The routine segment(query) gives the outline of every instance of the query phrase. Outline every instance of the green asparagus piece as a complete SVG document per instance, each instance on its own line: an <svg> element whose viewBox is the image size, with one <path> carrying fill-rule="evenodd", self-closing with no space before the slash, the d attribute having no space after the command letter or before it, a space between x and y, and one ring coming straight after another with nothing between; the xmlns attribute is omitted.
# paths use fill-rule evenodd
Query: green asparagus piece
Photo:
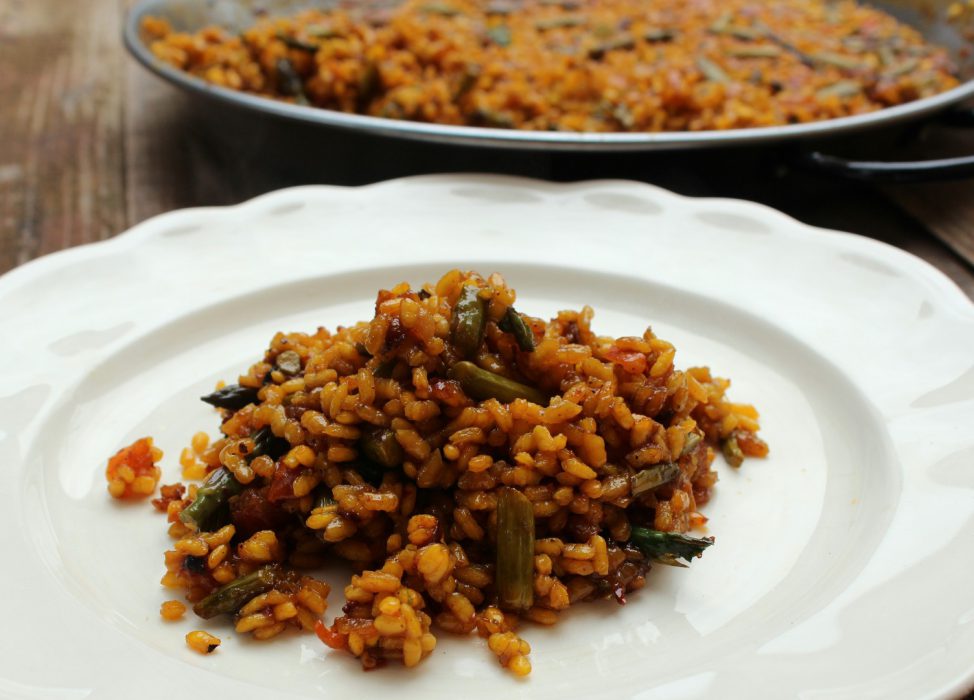
<svg viewBox="0 0 974 700"><path fill-rule="evenodd" d="M524 399L542 406L546 406L548 402L544 394L536 389L480 368L468 361L462 361L454 364L448 372L450 378L458 381L466 394L479 400L494 398L501 402L508 403L520 398Z"/></svg>
<svg viewBox="0 0 974 700"><path fill-rule="evenodd" d="M211 473L197 492L195 500L180 513L180 518L183 523L200 531L211 531L223 525L229 519L228 504L230 498L242 492L245 488L225 467L220 467ZM254 446L247 458L248 462L259 455L266 455L274 459L278 458L291 447L287 441L274 435L269 426L265 426L252 435Z"/></svg>
<svg viewBox="0 0 974 700"><path fill-rule="evenodd" d="M509 307L499 324L499 328L504 331L513 334L520 349L525 352L532 352L535 346L533 333L530 328L520 315L513 307Z"/></svg>
<svg viewBox="0 0 974 700"><path fill-rule="evenodd" d="M703 438L702 434L695 432L691 432L686 435L684 445L680 455L681 457L688 454L694 450Z"/></svg>
<svg viewBox="0 0 974 700"><path fill-rule="evenodd" d="M193 610L199 616L205 619L209 619L220 615L236 613L249 600L274 588L280 577L280 569L273 565L264 567L245 576L237 578L217 589L195 604Z"/></svg>
<svg viewBox="0 0 974 700"><path fill-rule="evenodd" d="M286 58L279 58L275 65L277 73L277 78L278 88L283 94L294 97L297 104L304 105L310 104L304 90L302 80L291 62Z"/></svg>
<svg viewBox="0 0 974 700"><path fill-rule="evenodd" d="M452 330L452 336L453 342L461 356L468 357L475 353L482 340L486 324L487 303L479 296L479 287L468 285L462 288L460 296L453 309Z"/></svg>
<svg viewBox="0 0 974 700"><path fill-rule="evenodd" d="M183 523L200 531L212 531L215 525L223 519L230 497L238 494L244 490L244 486L224 467L220 467L211 473L197 492L196 497L192 503L182 510L179 517Z"/></svg>
<svg viewBox="0 0 974 700"><path fill-rule="evenodd" d="M373 370L373 375L377 378L391 378L396 364L396 358L394 357L378 363Z"/></svg>
<svg viewBox="0 0 974 700"><path fill-rule="evenodd" d="M496 585L500 607L510 610L527 610L533 603L534 514L532 505L525 495L513 488L503 488L499 494L497 509Z"/></svg>
<svg viewBox="0 0 974 700"><path fill-rule="evenodd" d="M634 474L631 479L631 494L635 496L655 488L676 478L680 473L680 469L678 464L674 462L667 462L647 468Z"/></svg>
<svg viewBox="0 0 974 700"><path fill-rule="evenodd" d="M275 460L287 452L290 448L290 443L285 439L276 437L269 426L265 426L253 434L254 447L248 458L248 462L258 456L265 455L270 457Z"/></svg>
<svg viewBox="0 0 974 700"><path fill-rule="evenodd" d="M317 495L314 504L314 508L323 508L336 505L336 501L331 497L331 489L323 485L319 495Z"/></svg>
<svg viewBox="0 0 974 700"><path fill-rule="evenodd" d="M509 46L511 42L511 33L510 28L506 25L497 25L487 29L486 32L487 37L496 45L504 47Z"/></svg>
<svg viewBox="0 0 974 700"><path fill-rule="evenodd" d="M360 441L361 450L367 458L387 469L397 467L402 464L404 457L403 450L396 438L394 431L386 428L380 428L364 434Z"/></svg>
<svg viewBox="0 0 974 700"><path fill-rule="evenodd" d="M238 410L251 403L257 403L258 399L258 388L244 387L236 384L232 384L224 387L202 397L201 400L215 407L233 410Z"/></svg>
<svg viewBox="0 0 974 700"><path fill-rule="evenodd" d="M280 33L276 37L290 48L311 53L316 53L320 45L304 41L296 37Z"/></svg>
<svg viewBox="0 0 974 700"><path fill-rule="evenodd" d="M722 452L726 461L733 467L740 467L744 459L744 454L739 445L735 436L733 434L722 441L721 446Z"/></svg>
<svg viewBox="0 0 974 700"><path fill-rule="evenodd" d="M276 365L279 370L285 374L290 375L295 375L301 372L302 366L301 356L296 352L292 350L288 350L279 354L276 359Z"/></svg>
<svg viewBox="0 0 974 700"><path fill-rule="evenodd" d="M730 81L729 77L723 69L715 63L707 58L702 56L698 56L696 62L697 67L707 80L717 83L726 83Z"/></svg>
<svg viewBox="0 0 974 700"><path fill-rule="evenodd" d="M637 547L646 557L665 564L681 566L676 559L681 558L690 563L694 557L700 557L705 549L713 544L714 538L696 538L677 533L667 533L639 526L632 526L629 542Z"/></svg>

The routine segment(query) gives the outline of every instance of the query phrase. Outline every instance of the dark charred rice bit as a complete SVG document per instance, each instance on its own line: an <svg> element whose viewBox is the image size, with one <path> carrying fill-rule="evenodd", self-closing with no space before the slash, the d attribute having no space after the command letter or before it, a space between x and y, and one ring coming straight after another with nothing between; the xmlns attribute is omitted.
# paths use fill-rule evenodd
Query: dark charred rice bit
<svg viewBox="0 0 974 700"><path fill-rule="evenodd" d="M187 634L185 638L188 646L197 652L205 655L213 652L221 643L220 639L204 631L197 630Z"/></svg>

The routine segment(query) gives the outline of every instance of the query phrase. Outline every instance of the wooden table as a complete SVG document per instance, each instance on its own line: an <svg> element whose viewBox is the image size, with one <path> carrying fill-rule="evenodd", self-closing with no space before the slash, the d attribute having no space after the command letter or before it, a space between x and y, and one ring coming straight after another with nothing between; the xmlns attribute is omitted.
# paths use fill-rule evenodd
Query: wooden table
<svg viewBox="0 0 974 700"><path fill-rule="evenodd" d="M901 247L927 260L951 277L970 297L974 295L974 185L970 182L879 190L859 185L830 182L783 168L780 152L738 151L727 154L667 154L602 157L489 152L440 148L394 141L378 141L298 129L283 122L247 119L195 101L151 76L126 55L120 40L124 9L132 0L73 0L70 13L56 0L0 0L0 273L51 251L108 238L155 214L182 207L234 203L283 186L319 182L357 184L415 172L486 170L563 180L624 176L649 181L692 195L738 196L770 204L808 223L860 233ZM974 153L974 137L966 131L942 134L936 148Z"/></svg>

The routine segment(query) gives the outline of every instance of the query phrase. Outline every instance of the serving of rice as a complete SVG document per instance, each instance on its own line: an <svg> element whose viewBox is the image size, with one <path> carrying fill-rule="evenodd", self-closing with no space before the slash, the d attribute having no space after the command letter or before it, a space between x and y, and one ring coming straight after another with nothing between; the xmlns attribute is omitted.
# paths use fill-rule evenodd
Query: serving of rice
<svg viewBox="0 0 974 700"><path fill-rule="evenodd" d="M548 322L514 311L515 293L500 276L452 270L435 283L412 289L406 282L378 292L373 319L335 330L275 334L263 356L233 383L203 398L220 410L220 438L212 442L201 432L179 458L185 479L203 484L163 486L154 506L167 514L174 545L165 555L164 587L182 592L200 618L231 617L237 633L266 641L288 630L315 632L328 647L356 656L365 669L393 660L413 667L434 650L438 634L481 635L501 664L519 677L530 673L529 648L520 623L552 625L575 603L606 598L625 604L630 593L645 586L653 563L681 565L702 554L714 539L687 533L707 523L700 511L717 479L712 464L718 449L735 468L745 458L767 455L753 407L727 399L728 382L704 367L676 368L674 347L647 328L640 336L600 337L592 329L593 310L563 311ZM340 560L354 569L339 613L326 625L328 586L313 575ZM201 629L187 635L187 643L202 654L214 651L221 640ZM160 608L163 619L178 620L186 611L180 601L168 601ZM114 456L112 480L132 450Z"/></svg>
<svg viewBox="0 0 974 700"><path fill-rule="evenodd" d="M781 0L773 3L748 0L661 0L651 3L627 0L409 0L401 3L344 3L331 10L309 10L290 17L264 17L239 35L214 25L192 33L175 31L167 19L147 16L142 25L143 40L158 59L214 85L267 97L349 113L444 124L578 132L650 132L745 128L800 123L864 113L934 95L959 84L946 49L926 43L918 32L880 10L849 0Z"/></svg>

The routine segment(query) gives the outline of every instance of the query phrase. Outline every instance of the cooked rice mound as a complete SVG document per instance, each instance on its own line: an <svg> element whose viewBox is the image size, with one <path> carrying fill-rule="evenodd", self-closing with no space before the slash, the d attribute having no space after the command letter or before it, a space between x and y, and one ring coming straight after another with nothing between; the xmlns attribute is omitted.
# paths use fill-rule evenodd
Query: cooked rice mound
<svg viewBox="0 0 974 700"><path fill-rule="evenodd" d="M933 95L959 84L946 49L925 43L920 33L876 8L847 0L778 0L774 2L747 0L654 0L408 0L402 3L346 2L339 9L306 11L291 17L265 17L239 35L213 26L192 34L175 31L166 20L149 16L143 23L144 39L156 58L212 84L257 95L349 113L444 124L570 132L648 132L744 128L791 124L859 114Z"/></svg>
<svg viewBox="0 0 974 700"><path fill-rule="evenodd" d="M208 475L185 494L172 486L157 506L167 511L175 547L166 553L163 586L184 590L200 617L233 616L236 631L264 641L291 628L316 632L325 645L357 656L366 669L392 659L414 667L436 647L436 634L480 634L501 664L519 676L530 672L529 646L517 629L522 620L550 626L574 603L608 597L624 604L629 593L644 586L651 564L689 562L714 541L687 533L707 522L700 512L718 478L711 465L719 448L731 464L766 455L754 408L727 400L729 381L712 376L708 368L676 369L674 347L648 329L640 336L607 338L592 331L593 310L563 311L548 322L515 311L515 293L497 273L487 277L455 270L416 291L404 283L377 293L374 318L333 332L277 333L262 358L237 380L203 398L220 409L222 437L211 444L198 434L180 463ZM308 573L339 559L353 567L339 616L324 624L328 586Z"/></svg>

